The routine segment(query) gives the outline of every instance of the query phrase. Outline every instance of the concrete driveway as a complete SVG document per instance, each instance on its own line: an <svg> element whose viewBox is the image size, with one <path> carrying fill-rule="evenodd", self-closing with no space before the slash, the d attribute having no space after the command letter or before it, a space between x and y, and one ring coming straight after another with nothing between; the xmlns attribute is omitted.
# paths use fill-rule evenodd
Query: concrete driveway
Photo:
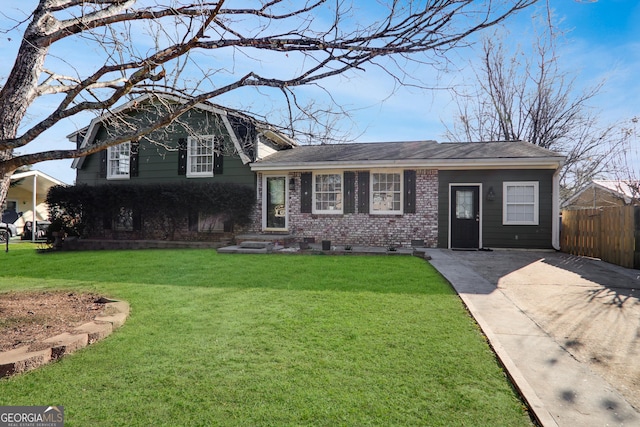
<svg viewBox="0 0 640 427"><path fill-rule="evenodd" d="M640 271L622 268L601 261L552 252L500 250L490 251L459 251L429 250L433 257L432 264L452 282L475 316L474 309L488 321L479 323L493 329L491 339L500 341L492 344L503 348L528 378L528 382L551 415L553 425L640 425L640 336ZM614 388L607 396L602 390L591 390L588 397L589 387L580 384L591 380L591 372L605 381L593 381L593 388ZM520 317L533 325L520 328ZM482 297L492 295L491 303ZM548 345L543 340L554 341ZM599 410L602 418L595 416Z"/></svg>

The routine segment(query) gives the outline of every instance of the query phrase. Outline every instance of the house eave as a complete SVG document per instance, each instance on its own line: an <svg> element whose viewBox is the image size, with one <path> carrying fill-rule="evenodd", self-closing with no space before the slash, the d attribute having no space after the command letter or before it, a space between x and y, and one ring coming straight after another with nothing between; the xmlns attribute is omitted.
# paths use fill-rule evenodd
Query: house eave
<svg viewBox="0 0 640 427"><path fill-rule="evenodd" d="M387 160L368 160L356 162L352 161L308 162L291 162L265 163L255 162L250 164L252 171L257 172L296 170L362 169L369 168L407 168L449 170L472 170L493 169L498 170L515 169L544 169L557 170L563 165L564 157L548 157L546 158L506 158L484 159L447 159Z"/></svg>

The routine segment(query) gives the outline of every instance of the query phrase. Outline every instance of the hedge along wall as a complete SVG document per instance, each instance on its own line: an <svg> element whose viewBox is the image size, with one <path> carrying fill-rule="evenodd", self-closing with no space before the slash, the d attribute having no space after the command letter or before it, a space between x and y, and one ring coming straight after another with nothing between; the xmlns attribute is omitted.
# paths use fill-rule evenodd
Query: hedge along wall
<svg viewBox="0 0 640 427"><path fill-rule="evenodd" d="M68 234L91 238L122 239L216 240L220 239L222 232L201 232L198 227L199 217L217 215L224 220L224 233L238 232L250 222L255 202L255 194L252 187L231 183L175 183L142 185L108 184L95 186L81 185L72 187L56 186L51 188L47 197L53 228L64 228Z"/></svg>

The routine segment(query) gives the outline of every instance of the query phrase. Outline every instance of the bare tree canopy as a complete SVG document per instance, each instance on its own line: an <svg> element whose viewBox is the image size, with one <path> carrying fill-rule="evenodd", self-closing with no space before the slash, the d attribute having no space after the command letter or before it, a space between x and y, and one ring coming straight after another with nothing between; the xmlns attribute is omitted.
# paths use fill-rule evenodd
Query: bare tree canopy
<svg viewBox="0 0 640 427"><path fill-rule="evenodd" d="M148 127L137 129L101 144L78 148L62 149L55 147L32 154L18 154L47 130L64 121L87 112L102 114L140 94L151 92L178 96L185 101L155 124L166 125L200 101L210 100L243 87L274 88L280 91L291 109L305 108L297 103L295 88L320 83L325 79L348 72L359 72L373 66L381 67L402 85L411 76L403 75L401 61L416 61L433 66L441 62L448 50L465 43L475 33L501 22L511 15L533 4L538 0L432 0L363 2L318 0L296 1L272 0L241 1L119 0L39 0L33 11L5 8L2 13L16 25L0 29L4 33L20 31L22 36L13 67L3 83L0 95L0 201L4 200L10 174L19 167L46 160L81 157L124 141L138 138L153 130ZM263 72L259 62L266 55L275 55L284 65L275 72ZM47 96L47 113L29 116L34 103ZM83 60L79 52L86 52L91 61Z"/></svg>
<svg viewBox="0 0 640 427"><path fill-rule="evenodd" d="M458 115L452 129L448 129L447 137L454 141L500 141L523 140L563 154L567 157L560 179L563 199L593 179L617 171L620 166L623 152L628 145L629 133L623 130L622 123L600 124L597 112L591 105L603 84L581 90L577 88L575 77L561 70L555 46L555 36L550 31L552 27L546 27L544 32L534 39L532 54L526 54L521 47L511 53L507 52L501 36L485 39L476 70L473 89L458 98Z"/></svg>

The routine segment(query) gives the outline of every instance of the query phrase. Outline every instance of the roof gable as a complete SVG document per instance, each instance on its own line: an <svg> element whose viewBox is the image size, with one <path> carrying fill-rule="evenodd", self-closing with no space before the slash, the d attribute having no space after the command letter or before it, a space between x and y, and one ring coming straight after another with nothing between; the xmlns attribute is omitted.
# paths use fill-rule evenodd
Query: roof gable
<svg viewBox="0 0 640 427"><path fill-rule="evenodd" d="M270 125L241 112L206 102L199 102L192 109L216 114L220 117L240 157L245 164L249 163L253 157L251 152L247 152L241 140L248 132L237 129L239 125L251 124L259 134L270 140L277 146L283 148L289 148L298 144L294 140L277 131ZM92 120L90 125L67 136L71 141L75 142L77 138L81 138L80 147L85 147L93 142L100 128L105 122L119 114L138 111L141 104L150 104L154 102L164 103L168 102L184 104L185 100L175 96L152 94L145 94L118 107ZM81 168L85 157L80 157L73 160L72 168Z"/></svg>

